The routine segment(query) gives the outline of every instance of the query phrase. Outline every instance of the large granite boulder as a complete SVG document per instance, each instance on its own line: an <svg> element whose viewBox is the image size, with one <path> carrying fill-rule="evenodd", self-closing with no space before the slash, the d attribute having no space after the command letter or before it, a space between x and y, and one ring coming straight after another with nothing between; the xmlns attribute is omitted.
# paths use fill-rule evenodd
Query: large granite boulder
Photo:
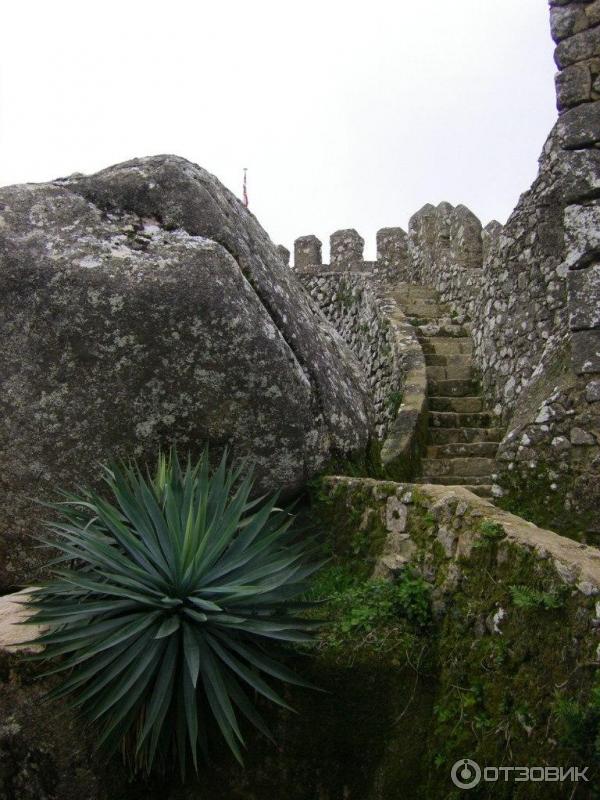
<svg viewBox="0 0 600 800"><path fill-rule="evenodd" d="M181 450L199 451L207 441L217 450L227 443L236 456L250 456L256 464L260 486L295 491L333 455L357 452L367 445L371 423L370 401L358 362L316 308L253 215L207 171L179 157L159 156L122 163L89 177L76 176L41 185L21 185L0 189L0 378L1 382L0 475L0 591L32 578L41 555L30 540L45 513L33 500L48 497L56 488L97 481L100 463L116 455L154 459L159 444L178 443Z"/></svg>

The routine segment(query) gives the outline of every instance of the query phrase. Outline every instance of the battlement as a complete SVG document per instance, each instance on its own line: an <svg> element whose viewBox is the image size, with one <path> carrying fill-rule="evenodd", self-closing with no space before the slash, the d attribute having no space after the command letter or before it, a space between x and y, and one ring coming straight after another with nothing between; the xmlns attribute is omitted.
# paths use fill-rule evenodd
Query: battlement
<svg viewBox="0 0 600 800"><path fill-rule="evenodd" d="M324 264L322 260L322 243L314 234L299 237L294 244L294 271L301 273L316 274L322 272L378 272L404 280L410 279L411 265L411 241L423 251L427 251L429 260L434 263L442 253L460 264L466 269L481 269L483 265L483 253L490 231L496 232L502 226L494 221L484 229L475 214L462 205L454 207L450 203L442 202L437 207L427 204L410 219L408 234L402 227L389 227L380 229L376 235L376 261L364 261L365 239L354 229L345 229L336 231L330 235L330 264ZM420 277L424 282L429 276L424 273Z"/></svg>

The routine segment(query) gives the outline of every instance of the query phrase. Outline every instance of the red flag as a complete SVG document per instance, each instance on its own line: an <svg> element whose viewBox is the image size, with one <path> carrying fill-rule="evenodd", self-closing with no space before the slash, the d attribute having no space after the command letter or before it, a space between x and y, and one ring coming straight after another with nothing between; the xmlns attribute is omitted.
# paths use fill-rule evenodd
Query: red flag
<svg viewBox="0 0 600 800"><path fill-rule="evenodd" d="M247 168L244 168L243 189L243 203L245 207L248 207L247 181Z"/></svg>

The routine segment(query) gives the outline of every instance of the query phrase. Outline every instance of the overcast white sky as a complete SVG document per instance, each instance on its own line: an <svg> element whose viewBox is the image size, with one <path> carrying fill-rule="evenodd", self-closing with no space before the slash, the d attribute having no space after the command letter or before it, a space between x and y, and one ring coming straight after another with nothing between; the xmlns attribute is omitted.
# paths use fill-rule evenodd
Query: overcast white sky
<svg viewBox="0 0 600 800"><path fill-rule="evenodd" d="M3 3L0 12L0 185L28 181L43 181L74 172L90 172L131 157L171 152L203 165L240 196L243 167L248 167L250 206L274 240L290 247L295 237L313 232L325 241L335 229L355 226L368 242L368 255L373 256L376 229L401 224L426 202L466 203L484 221L506 218L535 175L538 155L555 118L552 51L546 0L305 0L295 4L279 0L76 0L21 0Z"/></svg>

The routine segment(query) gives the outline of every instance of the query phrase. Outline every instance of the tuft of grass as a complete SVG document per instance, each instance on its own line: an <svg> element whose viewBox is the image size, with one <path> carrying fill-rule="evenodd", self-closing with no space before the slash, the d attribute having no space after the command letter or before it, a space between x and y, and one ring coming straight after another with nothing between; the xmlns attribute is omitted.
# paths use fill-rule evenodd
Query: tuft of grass
<svg viewBox="0 0 600 800"><path fill-rule="evenodd" d="M484 520L479 527L479 531L485 539L493 541L500 540L506 537L506 532L501 524L490 520Z"/></svg>
<svg viewBox="0 0 600 800"><path fill-rule="evenodd" d="M324 600L332 620L326 635L329 642L334 644L355 636L367 636L379 629L407 622L414 627L423 628L431 623L431 607L430 586L420 577L408 572L402 575L395 584L381 579L362 580L341 567L333 567L322 572L311 590L310 600Z"/></svg>

